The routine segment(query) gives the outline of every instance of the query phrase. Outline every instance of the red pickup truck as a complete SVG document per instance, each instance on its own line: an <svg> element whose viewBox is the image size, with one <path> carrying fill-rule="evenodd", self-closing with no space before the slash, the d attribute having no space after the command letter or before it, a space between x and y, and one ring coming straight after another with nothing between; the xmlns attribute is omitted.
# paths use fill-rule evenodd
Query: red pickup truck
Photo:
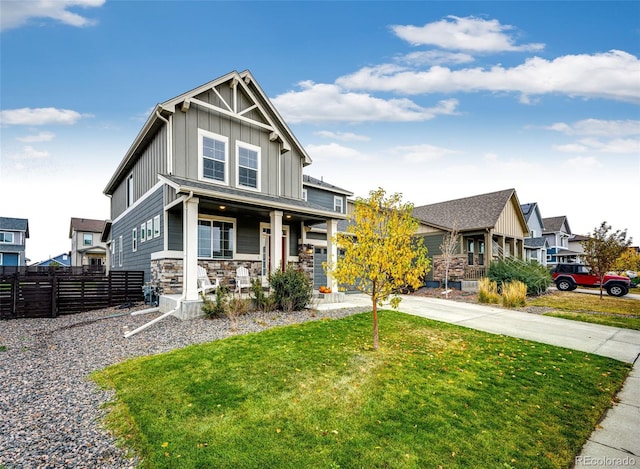
<svg viewBox="0 0 640 469"><path fill-rule="evenodd" d="M588 266L580 264L558 264L552 271L552 279L555 283L558 290L565 291L575 290L578 286L583 287L600 287L600 279L598 275L594 274ZM626 295L630 287L630 278L616 275L604 275L602 286L606 290L609 295L619 297Z"/></svg>

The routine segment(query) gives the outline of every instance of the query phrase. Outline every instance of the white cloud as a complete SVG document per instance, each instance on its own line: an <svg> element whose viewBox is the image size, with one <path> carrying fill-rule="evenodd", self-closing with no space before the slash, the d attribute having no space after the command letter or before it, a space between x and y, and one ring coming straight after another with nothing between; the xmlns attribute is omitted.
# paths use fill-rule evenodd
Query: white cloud
<svg viewBox="0 0 640 469"><path fill-rule="evenodd" d="M449 115L454 114L458 103L456 99L441 100L435 107L429 108L422 107L408 99L391 99L387 100L362 93L346 92L338 86L331 84L317 84L310 81L300 82L301 91L290 91L275 97L272 101L287 121L294 123L305 122L328 122L333 121L354 122L377 121L396 121L409 122L429 120L441 114Z"/></svg>
<svg viewBox="0 0 640 469"><path fill-rule="evenodd" d="M90 117L88 114L81 114L76 111L65 109L50 108L24 108L0 111L0 123L4 125L29 125L33 126L44 125L75 125L81 118Z"/></svg>
<svg viewBox="0 0 640 469"><path fill-rule="evenodd" d="M433 162L441 159L445 156L458 153L457 151L447 149L428 144L420 144L422 145L402 146L398 147L393 151L396 153L401 153L404 161L411 163Z"/></svg>
<svg viewBox="0 0 640 469"><path fill-rule="evenodd" d="M319 131L313 133L325 138L329 138L338 140L343 141L356 141L365 142L370 141L370 137L353 133L347 132L320 131Z"/></svg>
<svg viewBox="0 0 640 469"><path fill-rule="evenodd" d="M33 135L29 135L22 137L18 137L17 140L21 142L28 143L35 143L52 141L55 137L55 134L51 132L42 132Z"/></svg>
<svg viewBox="0 0 640 469"><path fill-rule="evenodd" d="M385 64L373 67L366 67L336 80L336 84L344 89L391 92L406 94L469 92L485 91L521 93L527 101L530 95L561 94L591 98L602 98L640 103L640 89L637 78L640 74L640 62L637 57L623 51L613 50L605 53L569 55L550 60L535 57L528 59L522 64L512 68L505 68L499 65L488 68L471 68L455 70L440 66L435 66L425 71L418 71L395 65Z"/></svg>
<svg viewBox="0 0 640 469"><path fill-rule="evenodd" d="M32 160L36 160L49 158L50 154L46 151L42 151L38 150L31 146L24 146L20 153L16 153L11 155L11 159L19 161Z"/></svg>
<svg viewBox="0 0 640 469"><path fill-rule="evenodd" d="M390 28L397 36L413 45L429 45L451 50L461 50L479 52L526 51L537 51L544 49L544 44L535 43L520 45L516 45L514 37L506 33L514 28L509 25L503 25L497 20L487 20L475 17L464 17L448 16L447 18L436 22L426 24L420 27L408 25L395 25Z"/></svg>
<svg viewBox="0 0 640 469"><path fill-rule="evenodd" d="M423 51L413 52L400 57L396 60L400 62L410 64L415 66L432 65L459 64L473 62L475 59L471 55L463 53L454 53L436 50L431 50L427 51Z"/></svg>
<svg viewBox="0 0 640 469"><path fill-rule="evenodd" d="M547 128L548 129L564 133L568 135L577 135L600 136L609 137L635 135L640 135L640 121L636 120L610 120L586 119L570 124L562 122L555 123Z"/></svg>
<svg viewBox="0 0 640 469"><path fill-rule="evenodd" d="M100 7L105 3L105 0L5 0L0 2L0 31L23 26L33 18L47 18L55 20L67 25L78 27L84 27L94 25L95 21L70 11L69 8L80 7L78 8Z"/></svg>
<svg viewBox="0 0 640 469"><path fill-rule="evenodd" d="M596 170L603 167L603 165L598 159L594 157L590 157L578 156L579 157L572 158L563 163L563 167L571 169L575 171L589 171Z"/></svg>
<svg viewBox="0 0 640 469"><path fill-rule="evenodd" d="M327 145L306 145L305 148L314 162L319 161L347 160L350 161L364 161L368 159L368 156L352 148L337 144L338 143L332 143Z"/></svg>
<svg viewBox="0 0 640 469"><path fill-rule="evenodd" d="M560 152L569 153L580 153L585 152L589 149L585 146L580 144L574 143L569 143L571 144L552 145L552 149Z"/></svg>

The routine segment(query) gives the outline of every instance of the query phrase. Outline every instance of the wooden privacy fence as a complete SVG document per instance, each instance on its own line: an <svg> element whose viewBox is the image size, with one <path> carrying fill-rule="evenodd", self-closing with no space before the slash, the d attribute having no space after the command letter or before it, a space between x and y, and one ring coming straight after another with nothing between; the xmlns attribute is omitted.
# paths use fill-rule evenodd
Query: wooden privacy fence
<svg viewBox="0 0 640 469"><path fill-rule="evenodd" d="M144 271L112 271L107 274L99 272L53 269L47 272L16 270L12 272L0 271L0 319L55 317L61 314L70 314L143 300L143 291Z"/></svg>

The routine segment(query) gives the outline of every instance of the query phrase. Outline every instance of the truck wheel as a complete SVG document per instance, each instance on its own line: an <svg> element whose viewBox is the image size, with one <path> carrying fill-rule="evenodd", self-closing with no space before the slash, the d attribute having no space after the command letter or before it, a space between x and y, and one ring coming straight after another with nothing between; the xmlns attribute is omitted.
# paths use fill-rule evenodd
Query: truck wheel
<svg viewBox="0 0 640 469"><path fill-rule="evenodd" d="M615 284L617 285L612 285L607 287L607 293L612 296L619 297L626 295L628 291L624 286Z"/></svg>
<svg viewBox="0 0 640 469"><path fill-rule="evenodd" d="M570 291L574 289L576 289L575 288L572 283L572 282L566 279L561 279L556 282L556 286L558 290L563 291Z"/></svg>

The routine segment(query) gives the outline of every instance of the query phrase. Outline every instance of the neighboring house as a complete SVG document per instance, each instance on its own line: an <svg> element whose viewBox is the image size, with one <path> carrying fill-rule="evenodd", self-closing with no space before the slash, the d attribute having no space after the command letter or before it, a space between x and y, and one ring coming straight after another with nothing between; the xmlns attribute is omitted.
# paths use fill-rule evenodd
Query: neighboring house
<svg viewBox="0 0 640 469"><path fill-rule="evenodd" d="M32 266L54 266L71 267L71 257L69 253L63 253L54 257L50 257L49 259L32 264Z"/></svg>
<svg viewBox="0 0 640 469"><path fill-rule="evenodd" d="M576 253L576 262L581 263L585 263L585 251L582 242L586 241L590 238L587 236L574 234L569 240L568 245L570 251Z"/></svg>
<svg viewBox="0 0 640 469"><path fill-rule="evenodd" d="M106 265L107 249L106 243L101 240L102 233L105 227L105 221L92 219L78 218L71 218L69 232L69 237L71 240L71 266L89 266L96 269L102 269Z"/></svg>
<svg viewBox="0 0 640 469"><path fill-rule="evenodd" d="M543 231L543 236L547 241L549 245L547 252L547 265L552 267L560 263L571 263L577 261L579 253L569 249L569 240L572 236L571 230L566 216L558 216L543 219L544 230Z"/></svg>
<svg viewBox="0 0 640 469"><path fill-rule="evenodd" d="M317 179L307 175L303 175L303 198L309 202L322 206L342 214L351 214L350 208L352 204L348 197L354 196L352 192L346 190L330 184L321 179ZM315 289L328 283L327 275L322 264L327 261L327 238L326 223L308 225L303 232L303 244L310 244L309 253L313 250L313 285ZM337 226L337 232L345 232L349 220L339 220Z"/></svg>
<svg viewBox="0 0 640 469"><path fill-rule="evenodd" d="M311 159L249 71L239 73L235 71L155 106L105 188L104 193L111 198L111 218L102 235L109 245L108 264L112 270L145 270L145 279L159 285L164 294L181 294L181 316L192 314L199 301L197 278L198 265L204 266L210 277L219 277L223 284L232 284L237 267L246 266L252 278L267 281L269 273L293 263L312 273L313 245L305 243L305 230L318 223L326 223L329 255L335 257L337 250L331 239L336 232L338 221L348 218L346 214L304 199L303 168L311 164ZM312 198L310 181L306 198Z"/></svg>
<svg viewBox="0 0 640 469"><path fill-rule="evenodd" d="M446 235L456 229L459 233L459 249L450 266L449 280L474 280L485 276L487 268L492 260L508 257L524 258L524 240L528 234L528 230L515 189L501 191L453 200L414 208L414 216L421 224L418 232L424 239L424 243L432 260L432 268L426 280L444 280L444 269L440 247Z"/></svg>
<svg viewBox="0 0 640 469"><path fill-rule="evenodd" d="M9 266L13 267L26 266L28 262L25 254L26 248L26 241L29 237L29 227L27 219L6 217L0 217L0 266Z"/></svg>
<svg viewBox="0 0 640 469"><path fill-rule="evenodd" d="M529 231L529 237L525 238L524 243L524 259L530 261L535 261L545 266L547 262L547 250L549 247L547 240L542 234L544 230L544 223L537 203L521 204L521 209L526 220Z"/></svg>

